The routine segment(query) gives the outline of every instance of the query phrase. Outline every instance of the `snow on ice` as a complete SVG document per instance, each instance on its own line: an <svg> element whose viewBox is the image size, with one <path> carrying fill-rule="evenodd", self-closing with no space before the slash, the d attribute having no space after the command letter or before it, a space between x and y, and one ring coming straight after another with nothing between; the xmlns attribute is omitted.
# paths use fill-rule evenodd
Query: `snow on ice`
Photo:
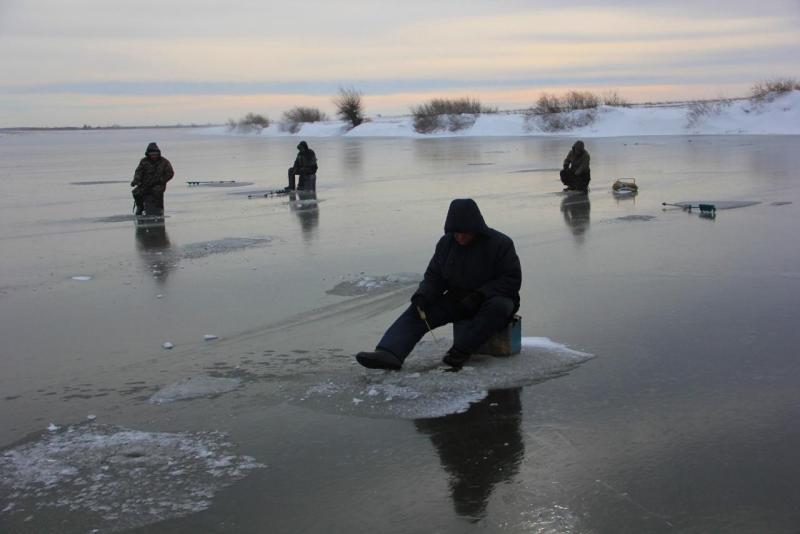
<svg viewBox="0 0 800 534"><path fill-rule="evenodd" d="M105 532L125 530L200 511L208 508L215 493L243 478L253 469L265 467L250 457L235 454L233 446L222 433L171 433L138 431L110 425L86 423L43 435L39 439L3 451L0 455L0 498L9 503L2 513L31 512L31 506L40 509L61 509L70 514L80 514L87 517L93 527ZM25 507L16 507L17 502L25 502Z"/></svg>
<svg viewBox="0 0 800 534"><path fill-rule="evenodd" d="M476 354L460 372L453 372L440 362L442 351L440 346L429 341L419 343L399 372L391 372L358 368L361 372L348 371L307 387L299 399L304 405L353 414L411 419L437 417L466 411L470 405L485 398L490 390L520 387L563 375L592 358L592 354L574 349L545 337L527 337L522 340L522 353L509 357L494 357Z"/></svg>
<svg viewBox="0 0 800 534"><path fill-rule="evenodd" d="M189 377L164 387L150 397L149 402L158 404L203 397L207 397L219 395L238 389L241 385L241 380L237 378L222 378L206 376L199 376L197 377Z"/></svg>
<svg viewBox="0 0 800 534"><path fill-rule="evenodd" d="M339 296L354 296L368 294L375 294L387 292L417 284L421 281L422 277L418 274L414 273L398 273L380 276L372 275L367 275L363 273L353 279L344 281L339 283L332 289L326 293Z"/></svg>

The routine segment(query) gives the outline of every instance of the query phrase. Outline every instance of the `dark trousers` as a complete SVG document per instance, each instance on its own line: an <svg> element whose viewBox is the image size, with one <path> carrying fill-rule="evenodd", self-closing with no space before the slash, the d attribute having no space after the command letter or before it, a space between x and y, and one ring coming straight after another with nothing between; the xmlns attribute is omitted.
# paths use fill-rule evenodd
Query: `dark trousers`
<svg viewBox="0 0 800 534"><path fill-rule="evenodd" d="M136 215L140 215L144 212L147 216L159 216L163 215L164 209L164 191L154 191L150 190L143 193L139 192L133 193L133 196L135 204L135 211Z"/></svg>
<svg viewBox="0 0 800 534"><path fill-rule="evenodd" d="M586 190L590 181L590 174L588 173L580 175L576 175L571 169L565 169L560 172L561 182L568 188L578 190Z"/></svg>
<svg viewBox="0 0 800 534"><path fill-rule="evenodd" d="M484 301L477 312L471 316L464 315L455 303L443 296L432 304L426 314L431 329L454 322L454 338L453 347L463 353L472 354L495 333L504 328L512 318L515 308L513 300L503 297L493 297ZM390 352L403 361L428 330L426 323L421 319L415 307L411 304L388 329L376 347Z"/></svg>
<svg viewBox="0 0 800 534"><path fill-rule="evenodd" d="M312 191L316 189L316 174L305 175L301 174L299 176L299 182L295 186L295 172L293 167L288 169L288 188L291 190L307 190Z"/></svg>

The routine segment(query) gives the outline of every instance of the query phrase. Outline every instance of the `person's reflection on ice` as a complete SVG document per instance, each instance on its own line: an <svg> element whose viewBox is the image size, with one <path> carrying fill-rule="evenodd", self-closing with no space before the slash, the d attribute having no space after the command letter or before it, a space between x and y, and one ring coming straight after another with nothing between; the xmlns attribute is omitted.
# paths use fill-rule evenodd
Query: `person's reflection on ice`
<svg viewBox="0 0 800 534"><path fill-rule="evenodd" d="M296 214L300 223L303 236L305 241L309 242L314 238L319 222L319 208L316 191L293 191L289 193L289 202L290 210Z"/></svg>
<svg viewBox="0 0 800 534"><path fill-rule="evenodd" d="M174 265L174 259L170 253L171 244L164 224L158 225L147 225L137 226L136 231L136 241L137 249L147 268L159 283L163 283Z"/></svg>
<svg viewBox="0 0 800 534"><path fill-rule="evenodd" d="M485 399L471 406L467 412L435 418L415 420L415 427L420 433L428 435L438 454L443 467L450 477L449 485L456 513L476 521L484 516L488 500L495 485L509 480L517 474L524 454L524 444L520 429L521 417L520 388L491 391Z"/></svg>
<svg viewBox="0 0 800 534"><path fill-rule="evenodd" d="M568 193L563 199L561 203L561 211L568 226L578 242L582 242L590 224L590 203L588 194L584 193Z"/></svg>

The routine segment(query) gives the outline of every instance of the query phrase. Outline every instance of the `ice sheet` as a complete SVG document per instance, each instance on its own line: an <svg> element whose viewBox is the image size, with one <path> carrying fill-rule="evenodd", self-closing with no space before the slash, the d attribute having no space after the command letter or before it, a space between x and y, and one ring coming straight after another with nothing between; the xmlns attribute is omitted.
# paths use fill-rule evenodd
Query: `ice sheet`
<svg viewBox="0 0 800 534"><path fill-rule="evenodd" d="M357 366L358 371L335 376L307 388L299 400L304 404L363 416L396 417L408 419L437 417L466 411L470 405L485 398L489 390L519 387L564 375L595 356L589 353L575 350L545 337L525 337L521 353L512 357L500 358L476 354L460 372L451 372L450 368L441 364L441 358L450 342L440 339L439 344L428 341L420 342L398 372L367 370Z"/></svg>
<svg viewBox="0 0 800 534"><path fill-rule="evenodd" d="M376 294L395 290L400 288L414 285L420 282L422 278L418 273L398 273L386 275L368 275L362 274L352 279L338 283L335 287L327 292L329 294L343 296L351 296L362 295L372 293Z"/></svg>
<svg viewBox="0 0 800 534"><path fill-rule="evenodd" d="M200 511L209 507L214 496L219 490L245 477L251 470L265 466L246 456L236 455L233 444L222 433L179 433L145 432L109 425L87 423L44 435L38 439L4 451L0 457L0 488L2 500L9 503L2 513L29 513L46 508L60 508L72 513L88 514L94 528L109 532L124 530ZM20 502L25 504L15 511Z"/></svg>
<svg viewBox="0 0 800 534"><path fill-rule="evenodd" d="M241 386L241 380L237 378L220 378L207 376L203 376L189 377L166 386L150 397L149 402L156 404L166 403L203 397L210 397L233 391Z"/></svg>

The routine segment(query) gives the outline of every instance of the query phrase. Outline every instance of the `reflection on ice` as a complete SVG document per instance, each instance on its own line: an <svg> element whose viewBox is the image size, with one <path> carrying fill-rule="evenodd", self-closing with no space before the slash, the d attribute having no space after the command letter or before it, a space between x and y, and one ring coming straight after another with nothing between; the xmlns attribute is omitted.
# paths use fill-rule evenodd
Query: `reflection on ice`
<svg viewBox="0 0 800 534"><path fill-rule="evenodd" d="M422 434L427 435L439 455L441 464L450 477L449 484L455 510L460 515L476 521L484 517L489 498L496 484L509 481L517 474L525 449L520 426L522 415L519 387L515 389L490 391L486 398L472 405L467 412L453 414L442 417L415 420L415 427Z"/></svg>
<svg viewBox="0 0 800 534"><path fill-rule="evenodd" d="M331 378L307 388L300 400L305 404L364 416L396 417L412 419L438 417L467 411L471 405L484 399L491 390L516 388L563 375L593 357L591 354L574 350L546 338L524 338L520 355L504 358L498 358L476 354L460 372L450 372L450 368L440 364L445 348L429 341L420 342L405 362L403 370L398 372L366 371L359 375L349 373Z"/></svg>
<svg viewBox="0 0 800 534"><path fill-rule="evenodd" d="M104 531L118 531L137 527L207 509L217 491L243 478L253 469L263 466L250 457L235 455L233 446L222 433L176 433L142 432L109 425L88 424L69 427L63 431L45 435L35 441L4 451L0 458L0 498L9 503L8 514L21 516L30 514L32 510L47 508L66 510L65 521L79 521ZM48 525L56 524L49 512ZM35 516L30 528L36 531Z"/></svg>

